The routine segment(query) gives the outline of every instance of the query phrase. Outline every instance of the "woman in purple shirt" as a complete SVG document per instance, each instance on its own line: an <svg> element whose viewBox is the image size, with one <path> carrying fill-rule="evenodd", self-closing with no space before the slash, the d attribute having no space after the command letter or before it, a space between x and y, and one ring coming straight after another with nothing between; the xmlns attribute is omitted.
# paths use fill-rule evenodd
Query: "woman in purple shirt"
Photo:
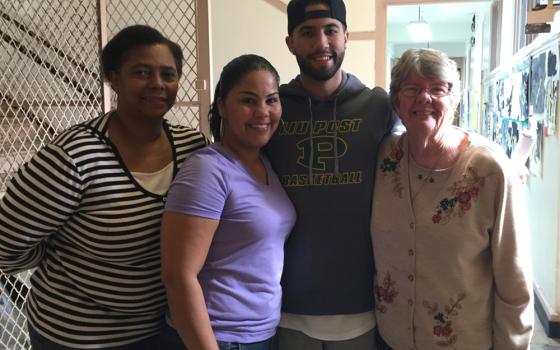
<svg viewBox="0 0 560 350"><path fill-rule="evenodd" d="M276 175L261 150L278 127L281 114L281 107L278 91L279 77L273 66L264 58L254 55L243 55L233 60L224 67L216 89L210 117L211 130L217 143L195 153L186 160L170 189L161 228L162 279L167 290L170 309L170 315L162 338L178 343L177 333L189 350L245 349L264 350L274 349L276 328L280 317L281 293L280 279L283 267L284 243L295 221L295 212ZM185 349L183 345L173 346L169 342L161 346L167 349Z"/></svg>

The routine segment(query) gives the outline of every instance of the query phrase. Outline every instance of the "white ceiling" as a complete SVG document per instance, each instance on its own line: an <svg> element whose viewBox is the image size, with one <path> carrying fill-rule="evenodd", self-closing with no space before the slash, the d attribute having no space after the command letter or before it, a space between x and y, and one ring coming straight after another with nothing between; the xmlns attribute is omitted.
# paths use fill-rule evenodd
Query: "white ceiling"
<svg viewBox="0 0 560 350"><path fill-rule="evenodd" d="M398 5L388 6L387 12L388 34L388 45L394 56L398 57L406 48L415 47L432 47L442 50L455 57L464 56L467 45L473 35L471 28L473 17L477 13L477 27L482 28L484 22L488 22L490 17L491 1L479 1L477 2L465 2L438 4L420 4L420 12L422 19L430 24L432 33L432 40L428 43L419 43L413 42L406 28L409 22L418 20L418 13L419 5Z"/></svg>
<svg viewBox="0 0 560 350"><path fill-rule="evenodd" d="M445 23L452 25L457 22L462 22L471 20L474 13L489 13L490 1L479 1L477 2L452 3L440 4L405 5L398 5L388 6L387 17L389 24L405 24L418 19L418 9L420 6L420 13L423 19L430 23Z"/></svg>

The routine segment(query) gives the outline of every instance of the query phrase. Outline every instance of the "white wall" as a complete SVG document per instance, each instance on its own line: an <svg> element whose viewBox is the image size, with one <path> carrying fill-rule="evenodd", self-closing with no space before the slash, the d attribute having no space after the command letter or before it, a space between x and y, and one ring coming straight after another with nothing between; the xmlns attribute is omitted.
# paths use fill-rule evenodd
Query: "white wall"
<svg viewBox="0 0 560 350"><path fill-rule="evenodd" d="M560 129L557 124L557 135L544 137L542 156L542 177L531 176L528 183L528 194L529 218L531 226L532 250L534 269L534 285L540 301L545 310L550 321L560 322L560 220L559 216L560 210L560 135ZM558 37L560 30L560 16L552 25L552 33L539 35L528 47L535 46L553 36ZM560 101L557 101L557 110L556 114L558 119L560 107Z"/></svg>
<svg viewBox="0 0 560 350"><path fill-rule="evenodd" d="M531 238L534 272L534 283L537 294L547 313L550 320L560 322L560 292L558 284L560 280L559 249L559 216L560 210L559 206L560 190L559 184L560 174L559 155L560 144L558 136L544 138L542 158L543 169L542 177L532 176L528 182L528 196L529 220L531 227Z"/></svg>
<svg viewBox="0 0 560 350"><path fill-rule="evenodd" d="M211 38L212 74L213 80L211 86L215 86L222 68L231 59L245 53L253 53L261 55L268 59L279 72L282 84L288 82L300 72L295 59L288 50L285 44L285 38L287 34L287 15L263 0L210 0ZM356 75L368 86L372 86L375 78L374 67L374 40L350 40L343 65L343 69ZM374 31L375 15L375 1L369 0L346 0L348 31Z"/></svg>
<svg viewBox="0 0 560 350"><path fill-rule="evenodd" d="M528 211L529 217L535 291L549 321L560 322L560 239L560 221L559 217L560 209L560 142L559 129L557 135L544 137L542 153L542 176L530 176L527 183ZM504 0L504 11L502 21L502 32L503 38L500 50L501 64L504 68L511 62L524 55L530 54L532 50L538 49L550 36L557 36L560 31L560 17L553 25L553 33L541 35L526 48L512 56L513 21L511 9L505 9L512 0ZM560 101L557 101L557 119L559 114Z"/></svg>

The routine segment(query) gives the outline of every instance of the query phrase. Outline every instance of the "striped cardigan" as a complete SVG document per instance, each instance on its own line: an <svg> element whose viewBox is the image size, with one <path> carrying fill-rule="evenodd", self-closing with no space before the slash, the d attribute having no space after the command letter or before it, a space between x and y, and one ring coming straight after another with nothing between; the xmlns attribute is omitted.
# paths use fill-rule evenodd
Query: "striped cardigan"
<svg viewBox="0 0 560 350"><path fill-rule="evenodd" d="M32 287L27 304L28 320L39 333L52 341L67 347L83 349L103 348L129 344L157 334L166 303L165 292L160 280L159 235L160 219L166 197L147 192L135 180L106 135L110 113L70 128L41 150L16 173L0 203L0 269L7 274L37 267L31 279ZM187 154L204 146L207 142L204 136L197 131L180 126L170 126L164 123L165 129L172 146L175 175Z"/></svg>

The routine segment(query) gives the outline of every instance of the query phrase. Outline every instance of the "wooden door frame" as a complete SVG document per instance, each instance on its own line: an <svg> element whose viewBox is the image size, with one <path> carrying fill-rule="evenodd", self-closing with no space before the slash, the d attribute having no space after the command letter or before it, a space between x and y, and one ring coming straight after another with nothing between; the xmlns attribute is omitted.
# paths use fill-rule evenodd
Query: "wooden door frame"
<svg viewBox="0 0 560 350"><path fill-rule="evenodd" d="M210 84L211 78L211 68L212 64L210 52L210 30L211 26L210 15L210 0L196 0L196 11L197 53L197 79L195 87L198 93L199 119L199 130L204 133L208 138L211 135L208 117L211 101L211 89Z"/></svg>

